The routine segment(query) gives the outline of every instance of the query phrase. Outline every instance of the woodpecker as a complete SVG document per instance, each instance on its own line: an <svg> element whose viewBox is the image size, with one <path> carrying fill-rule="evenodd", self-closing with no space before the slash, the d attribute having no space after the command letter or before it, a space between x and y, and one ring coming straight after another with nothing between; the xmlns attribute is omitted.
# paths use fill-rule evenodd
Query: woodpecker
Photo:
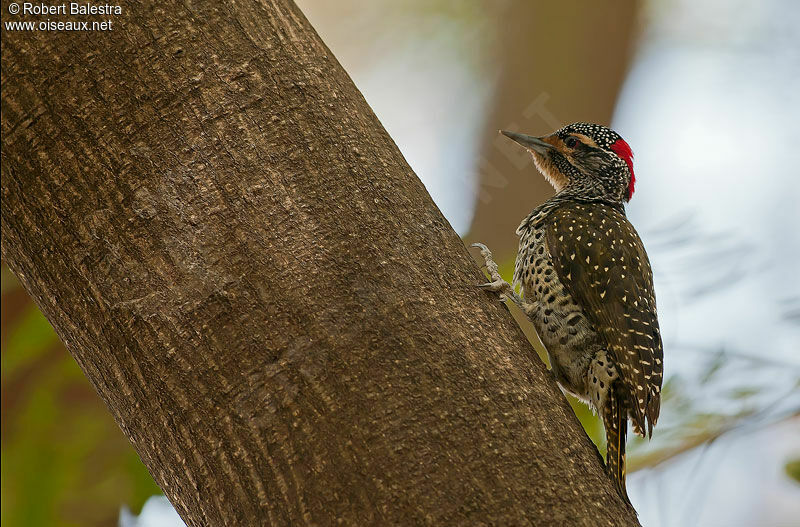
<svg viewBox="0 0 800 527"><path fill-rule="evenodd" d="M506 131L501 132L529 151L538 170L554 188L557 194L534 209L522 222L516 232L520 237L512 286L502 279L486 245L472 244L480 249L492 281L479 287L501 294L501 298L515 301L530 318L546 348L555 377L563 390L588 403L602 418L607 438L606 469L623 499L630 504L625 485L625 452L628 418L637 434L650 437L659 415L663 368L663 347L659 329L651 268L642 241L626 216L624 206L633 196L635 181L632 149L617 133L601 125L576 122L542 138Z"/></svg>

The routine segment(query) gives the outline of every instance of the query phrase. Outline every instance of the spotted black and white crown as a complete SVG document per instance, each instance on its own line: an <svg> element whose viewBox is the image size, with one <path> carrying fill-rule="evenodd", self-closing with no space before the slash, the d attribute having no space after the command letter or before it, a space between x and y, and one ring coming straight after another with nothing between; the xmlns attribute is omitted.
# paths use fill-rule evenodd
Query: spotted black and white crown
<svg viewBox="0 0 800 527"><path fill-rule="evenodd" d="M592 123L576 122L560 129L556 133L560 138L565 139L568 135L576 133L582 134L591 138L596 142L598 146L608 151L614 143L622 139L622 137L614 131L604 126Z"/></svg>

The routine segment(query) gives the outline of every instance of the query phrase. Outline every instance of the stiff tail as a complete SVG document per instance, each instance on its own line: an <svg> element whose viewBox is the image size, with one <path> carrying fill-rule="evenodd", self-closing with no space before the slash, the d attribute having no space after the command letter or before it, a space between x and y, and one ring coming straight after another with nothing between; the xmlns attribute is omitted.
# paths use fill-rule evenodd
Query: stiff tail
<svg viewBox="0 0 800 527"><path fill-rule="evenodd" d="M622 401L619 395L612 391L608 395L603 414L604 427L606 431L607 444L606 468L616 485L620 494L626 502L630 504L626 489L625 457L627 428L627 414L622 405Z"/></svg>

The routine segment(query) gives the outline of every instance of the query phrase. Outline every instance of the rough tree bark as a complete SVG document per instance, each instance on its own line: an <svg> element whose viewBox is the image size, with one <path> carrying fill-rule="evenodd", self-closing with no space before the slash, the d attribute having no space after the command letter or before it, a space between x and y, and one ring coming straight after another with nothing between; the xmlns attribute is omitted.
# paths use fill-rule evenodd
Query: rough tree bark
<svg viewBox="0 0 800 527"><path fill-rule="evenodd" d="M189 525L413 525L620 525L637 523L603 473L598 454L505 307L473 286L483 278L466 250L341 67L292 2L246 0L225 5L212 1L130 4L109 33L2 32L2 253L100 394L156 480Z"/></svg>

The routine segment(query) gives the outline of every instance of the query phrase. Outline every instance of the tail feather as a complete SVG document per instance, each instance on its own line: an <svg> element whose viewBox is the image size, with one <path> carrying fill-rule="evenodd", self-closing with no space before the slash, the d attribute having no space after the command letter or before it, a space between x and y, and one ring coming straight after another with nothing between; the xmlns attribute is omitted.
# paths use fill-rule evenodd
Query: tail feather
<svg viewBox="0 0 800 527"><path fill-rule="evenodd" d="M607 399L603 414L603 419L606 432L607 444L606 469L615 483L620 494L626 502L630 504L626 489L625 480L626 476L625 459L627 428L627 413L624 409L619 395L612 391Z"/></svg>

